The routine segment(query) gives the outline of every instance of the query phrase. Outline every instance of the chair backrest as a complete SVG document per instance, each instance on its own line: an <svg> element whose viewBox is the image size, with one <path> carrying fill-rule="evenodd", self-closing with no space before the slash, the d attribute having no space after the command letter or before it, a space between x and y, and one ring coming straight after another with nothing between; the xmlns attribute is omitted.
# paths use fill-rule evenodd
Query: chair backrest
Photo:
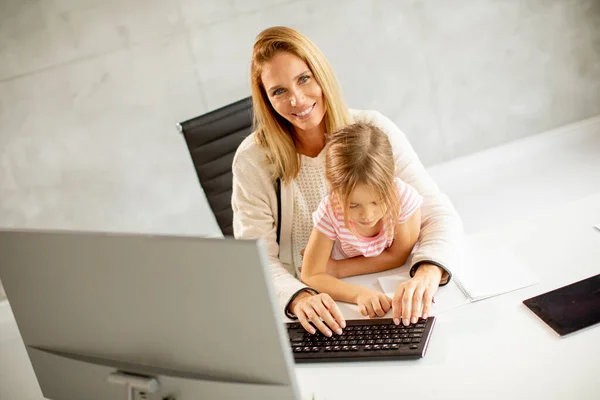
<svg viewBox="0 0 600 400"><path fill-rule="evenodd" d="M200 183L206 195L209 204L216 218L218 224L224 236L233 236L233 212L231 206L232 184L232 162L236 150L246 136L251 133L253 113L251 98L249 97L234 103L178 124L178 128L184 136L191 157Z"/></svg>

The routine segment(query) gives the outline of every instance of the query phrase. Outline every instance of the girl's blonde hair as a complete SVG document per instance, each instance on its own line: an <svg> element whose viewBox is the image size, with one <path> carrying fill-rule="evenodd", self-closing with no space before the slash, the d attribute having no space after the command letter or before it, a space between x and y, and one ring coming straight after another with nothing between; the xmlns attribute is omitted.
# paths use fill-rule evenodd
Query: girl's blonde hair
<svg viewBox="0 0 600 400"><path fill-rule="evenodd" d="M385 223L389 227L388 234L393 236L393 229L401 211L398 186L395 181L395 171L396 165L391 145L387 135L374 125L362 122L358 122L337 130L328 136L326 147L326 179L330 187L333 205L343 212L345 225L356 234L348 220L349 203L348 199L357 185L364 184L383 202Z"/></svg>
<svg viewBox="0 0 600 400"><path fill-rule="evenodd" d="M343 100L340 89L332 69L325 57L315 44L306 37L292 28L277 26L266 29L258 35L253 48L251 64L251 84L254 115L254 130L257 144L266 150L268 161L273 167L273 179L281 178L285 182L289 182L296 177L300 169L300 160L294 144L292 124L278 114L272 107L261 78L263 65L280 52L288 52L302 59L307 65L322 90L324 100L326 132L330 132L350 123L351 119L349 112Z"/></svg>

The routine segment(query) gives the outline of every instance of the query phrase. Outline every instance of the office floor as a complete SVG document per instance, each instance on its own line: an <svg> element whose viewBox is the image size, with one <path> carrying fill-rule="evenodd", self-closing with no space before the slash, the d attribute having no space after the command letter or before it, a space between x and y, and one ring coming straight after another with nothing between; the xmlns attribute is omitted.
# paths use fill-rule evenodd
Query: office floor
<svg viewBox="0 0 600 400"><path fill-rule="evenodd" d="M495 148L474 155L431 167L430 172L445 192L451 197L463 219L467 232L474 232L488 228L498 223L524 217L543 208L555 207L600 191L600 116L591 119ZM41 400L42 396L7 302L0 302L0 399ZM590 221L590 226L600 223L600 221Z"/></svg>

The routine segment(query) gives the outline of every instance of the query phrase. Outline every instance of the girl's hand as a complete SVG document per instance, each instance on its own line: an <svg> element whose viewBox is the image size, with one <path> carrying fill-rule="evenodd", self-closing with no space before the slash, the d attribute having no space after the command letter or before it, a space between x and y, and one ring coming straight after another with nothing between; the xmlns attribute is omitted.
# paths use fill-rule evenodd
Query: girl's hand
<svg viewBox="0 0 600 400"><path fill-rule="evenodd" d="M411 323L416 323L419 318L428 318L430 311L433 297L439 286L442 275L442 269L432 264L421 264L417 270L413 278L401 283L397 288L392 303L394 322L398 325L401 321L405 326Z"/></svg>
<svg viewBox="0 0 600 400"><path fill-rule="evenodd" d="M371 290L366 290L365 292L358 295L356 299L356 303L358 306L360 312L363 316L376 317L376 316L383 317L392 307L392 300L383 293Z"/></svg>

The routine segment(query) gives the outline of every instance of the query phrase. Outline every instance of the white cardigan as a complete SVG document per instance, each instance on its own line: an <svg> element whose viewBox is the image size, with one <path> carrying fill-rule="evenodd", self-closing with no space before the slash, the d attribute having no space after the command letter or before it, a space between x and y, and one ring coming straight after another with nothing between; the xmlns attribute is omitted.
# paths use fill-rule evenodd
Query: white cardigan
<svg viewBox="0 0 600 400"><path fill-rule="evenodd" d="M299 290L306 287L298 278L292 264L292 254L291 237L293 214L293 185L281 184L281 220L280 245L276 242L277 222L277 196L264 150L256 144L254 134L250 134L242 143L236 151L232 166L233 176L232 199L234 235L237 239L255 239L262 238L268 253L273 285L283 311L286 308L291 296ZM427 261L443 266L449 272L456 256L458 244L463 229L462 223L449 199L441 191L426 171L406 137L391 120L376 111L363 111L351 110L352 117L358 121L371 122L388 135L397 161L397 176L412 186L425 198L421 210L422 222L419 240L410 260L410 266Z"/></svg>

